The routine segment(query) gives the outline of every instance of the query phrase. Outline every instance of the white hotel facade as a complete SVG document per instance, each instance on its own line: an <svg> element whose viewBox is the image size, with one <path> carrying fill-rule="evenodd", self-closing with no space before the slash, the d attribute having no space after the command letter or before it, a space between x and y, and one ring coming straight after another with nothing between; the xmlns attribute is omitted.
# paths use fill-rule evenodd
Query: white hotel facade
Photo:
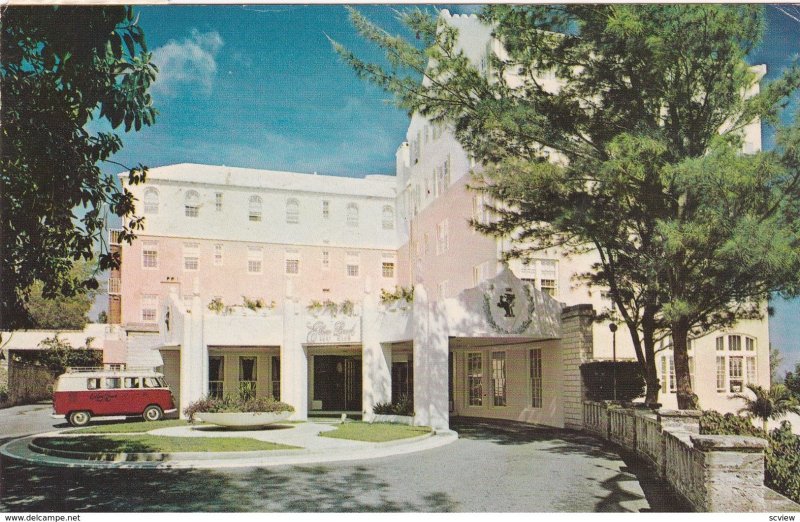
<svg viewBox="0 0 800 522"><path fill-rule="evenodd" d="M124 355L127 361L147 360L155 354L182 407L202 396L248 389L260 396L272 395L295 406L298 419L317 413L371 414L373 404L413 396L417 424L446 427L452 415L510 419L561 427L580 426L582 392L579 365L586 361L612 359L614 349L608 323L591 321L593 314L610 306L600 291L583 286L572 278L590 267L593 255L565 257L555 250L543 251L530 264L500 262L508 243L479 235L467 221L489 219L480 195L467 189L470 171L477 168L446 128L435 126L415 114L396 154L396 174L351 178L182 163L149 170L146 184L128 186L140 203L146 225L132 245L121 245L122 267L110 280L110 317L126 331ZM769 386L769 338L767 320L746 321L691 341L690 355L694 386L702 407L734 412L739 405L727 398L749 382ZM460 44L477 66L485 68L487 52L503 52L476 17L452 16L445 10L441 15L460 30ZM667 344L658 355L662 404L676 407L671 352ZM616 359L634 359L628 333L622 326L616 335ZM414 300L381 303L380 292L414 286ZM746 149L760 149L760 123L747 128ZM319 305L327 300L339 305L337 311Z"/></svg>

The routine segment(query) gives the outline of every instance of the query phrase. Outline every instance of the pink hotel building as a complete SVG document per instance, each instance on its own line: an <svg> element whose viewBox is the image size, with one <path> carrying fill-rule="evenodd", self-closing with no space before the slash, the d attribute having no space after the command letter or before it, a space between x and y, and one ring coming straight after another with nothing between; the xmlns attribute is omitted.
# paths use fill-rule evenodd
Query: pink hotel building
<svg viewBox="0 0 800 522"><path fill-rule="evenodd" d="M204 395L248 391L260 396L272 395L295 406L298 420L317 413L371 414L374 403L413 396L416 424L445 428L451 415L511 419L560 427L581 425L581 387L579 365L589 360L612 359L614 348L608 323L591 321L594 312L610 307L600 291L587 289L572 278L592 264L593 254L568 258L555 251L543 251L530 263L500 261L508 243L480 235L469 226L468 219L488 219L481 196L465 188L474 165L449 131L415 115L396 154L396 174L351 178L182 163L149 170L146 184L128 186L140 203L146 226L132 245L121 245L122 269L110 275L110 318L123 326L127 362L157 359L182 408ZM690 341L694 386L703 407L733 412L739 405L727 397L748 383L769 384L768 324L764 321L747 321ZM474 16L452 16L445 10L441 16L460 29L460 46L489 75L486 54L503 50ZM659 354L662 404L675 408L675 381L669 343ZM627 332L621 327L616 336L617 359L634 359ZM413 301L381 299L381 290L393 291L396 286L415 288ZM760 148L760 123L746 129L746 148Z"/></svg>

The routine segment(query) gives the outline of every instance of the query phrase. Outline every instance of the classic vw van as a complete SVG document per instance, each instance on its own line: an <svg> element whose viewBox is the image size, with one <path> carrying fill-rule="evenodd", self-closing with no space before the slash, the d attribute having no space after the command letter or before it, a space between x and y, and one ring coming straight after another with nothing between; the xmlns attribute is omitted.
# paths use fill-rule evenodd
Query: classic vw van
<svg viewBox="0 0 800 522"><path fill-rule="evenodd" d="M162 375L150 369L144 370L127 369L115 370L92 367L90 368L68 368L67 372L58 377L53 394L54 415L64 416L72 426L86 426L92 417L107 416L127 416L140 415L147 421L156 421L161 419L164 414L176 411L173 396Z"/></svg>

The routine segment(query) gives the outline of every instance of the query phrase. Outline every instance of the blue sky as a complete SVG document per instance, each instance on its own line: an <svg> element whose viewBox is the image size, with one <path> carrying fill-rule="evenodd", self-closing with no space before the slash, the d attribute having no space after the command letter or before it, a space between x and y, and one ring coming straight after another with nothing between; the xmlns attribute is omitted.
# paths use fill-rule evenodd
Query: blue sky
<svg viewBox="0 0 800 522"><path fill-rule="evenodd" d="M343 6L262 5L218 6L139 6L140 22L160 73L152 91L159 114L156 126L123 136L124 148L113 159L129 166L139 162L152 167L181 162L202 163L360 177L373 173L394 174L394 151L404 139L409 117L392 105L387 94L357 79L333 52L326 34L365 57L380 60L378 52L355 35ZM777 76L800 50L800 9L785 5L788 15L768 5L765 41L753 54L751 63L767 63L769 80ZM771 343L783 352L785 370L800 360L800 300L774 300L775 315L770 320ZM393 33L403 31L392 8L384 6L360 6L360 11ZM449 6L452 12L476 11L474 6ZM772 143L770 131L765 129L765 147ZM109 173L119 169L109 165Z"/></svg>

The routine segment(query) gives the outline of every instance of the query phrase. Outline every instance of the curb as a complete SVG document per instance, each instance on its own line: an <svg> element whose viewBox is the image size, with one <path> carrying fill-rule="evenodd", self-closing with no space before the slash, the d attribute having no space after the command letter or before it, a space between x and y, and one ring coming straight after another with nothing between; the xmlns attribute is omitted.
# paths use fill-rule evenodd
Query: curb
<svg viewBox="0 0 800 522"><path fill-rule="evenodd" d="M33 439L43 437L41 434L13 440L0 447L0 455L8 459L25 463L55 467L105 468L113 467L132 468L188 468L209 469L221 467L264 467L286 465L302 465L320 463L330 463L388 457L436 448L456 441L459 434L450 430L434 430L421 436L380 443L361 443L366 445L356 448L320 451L313 451L305 449L238 452L113 453L95 452L91 453L49 449L33 444Z"/></svg>

